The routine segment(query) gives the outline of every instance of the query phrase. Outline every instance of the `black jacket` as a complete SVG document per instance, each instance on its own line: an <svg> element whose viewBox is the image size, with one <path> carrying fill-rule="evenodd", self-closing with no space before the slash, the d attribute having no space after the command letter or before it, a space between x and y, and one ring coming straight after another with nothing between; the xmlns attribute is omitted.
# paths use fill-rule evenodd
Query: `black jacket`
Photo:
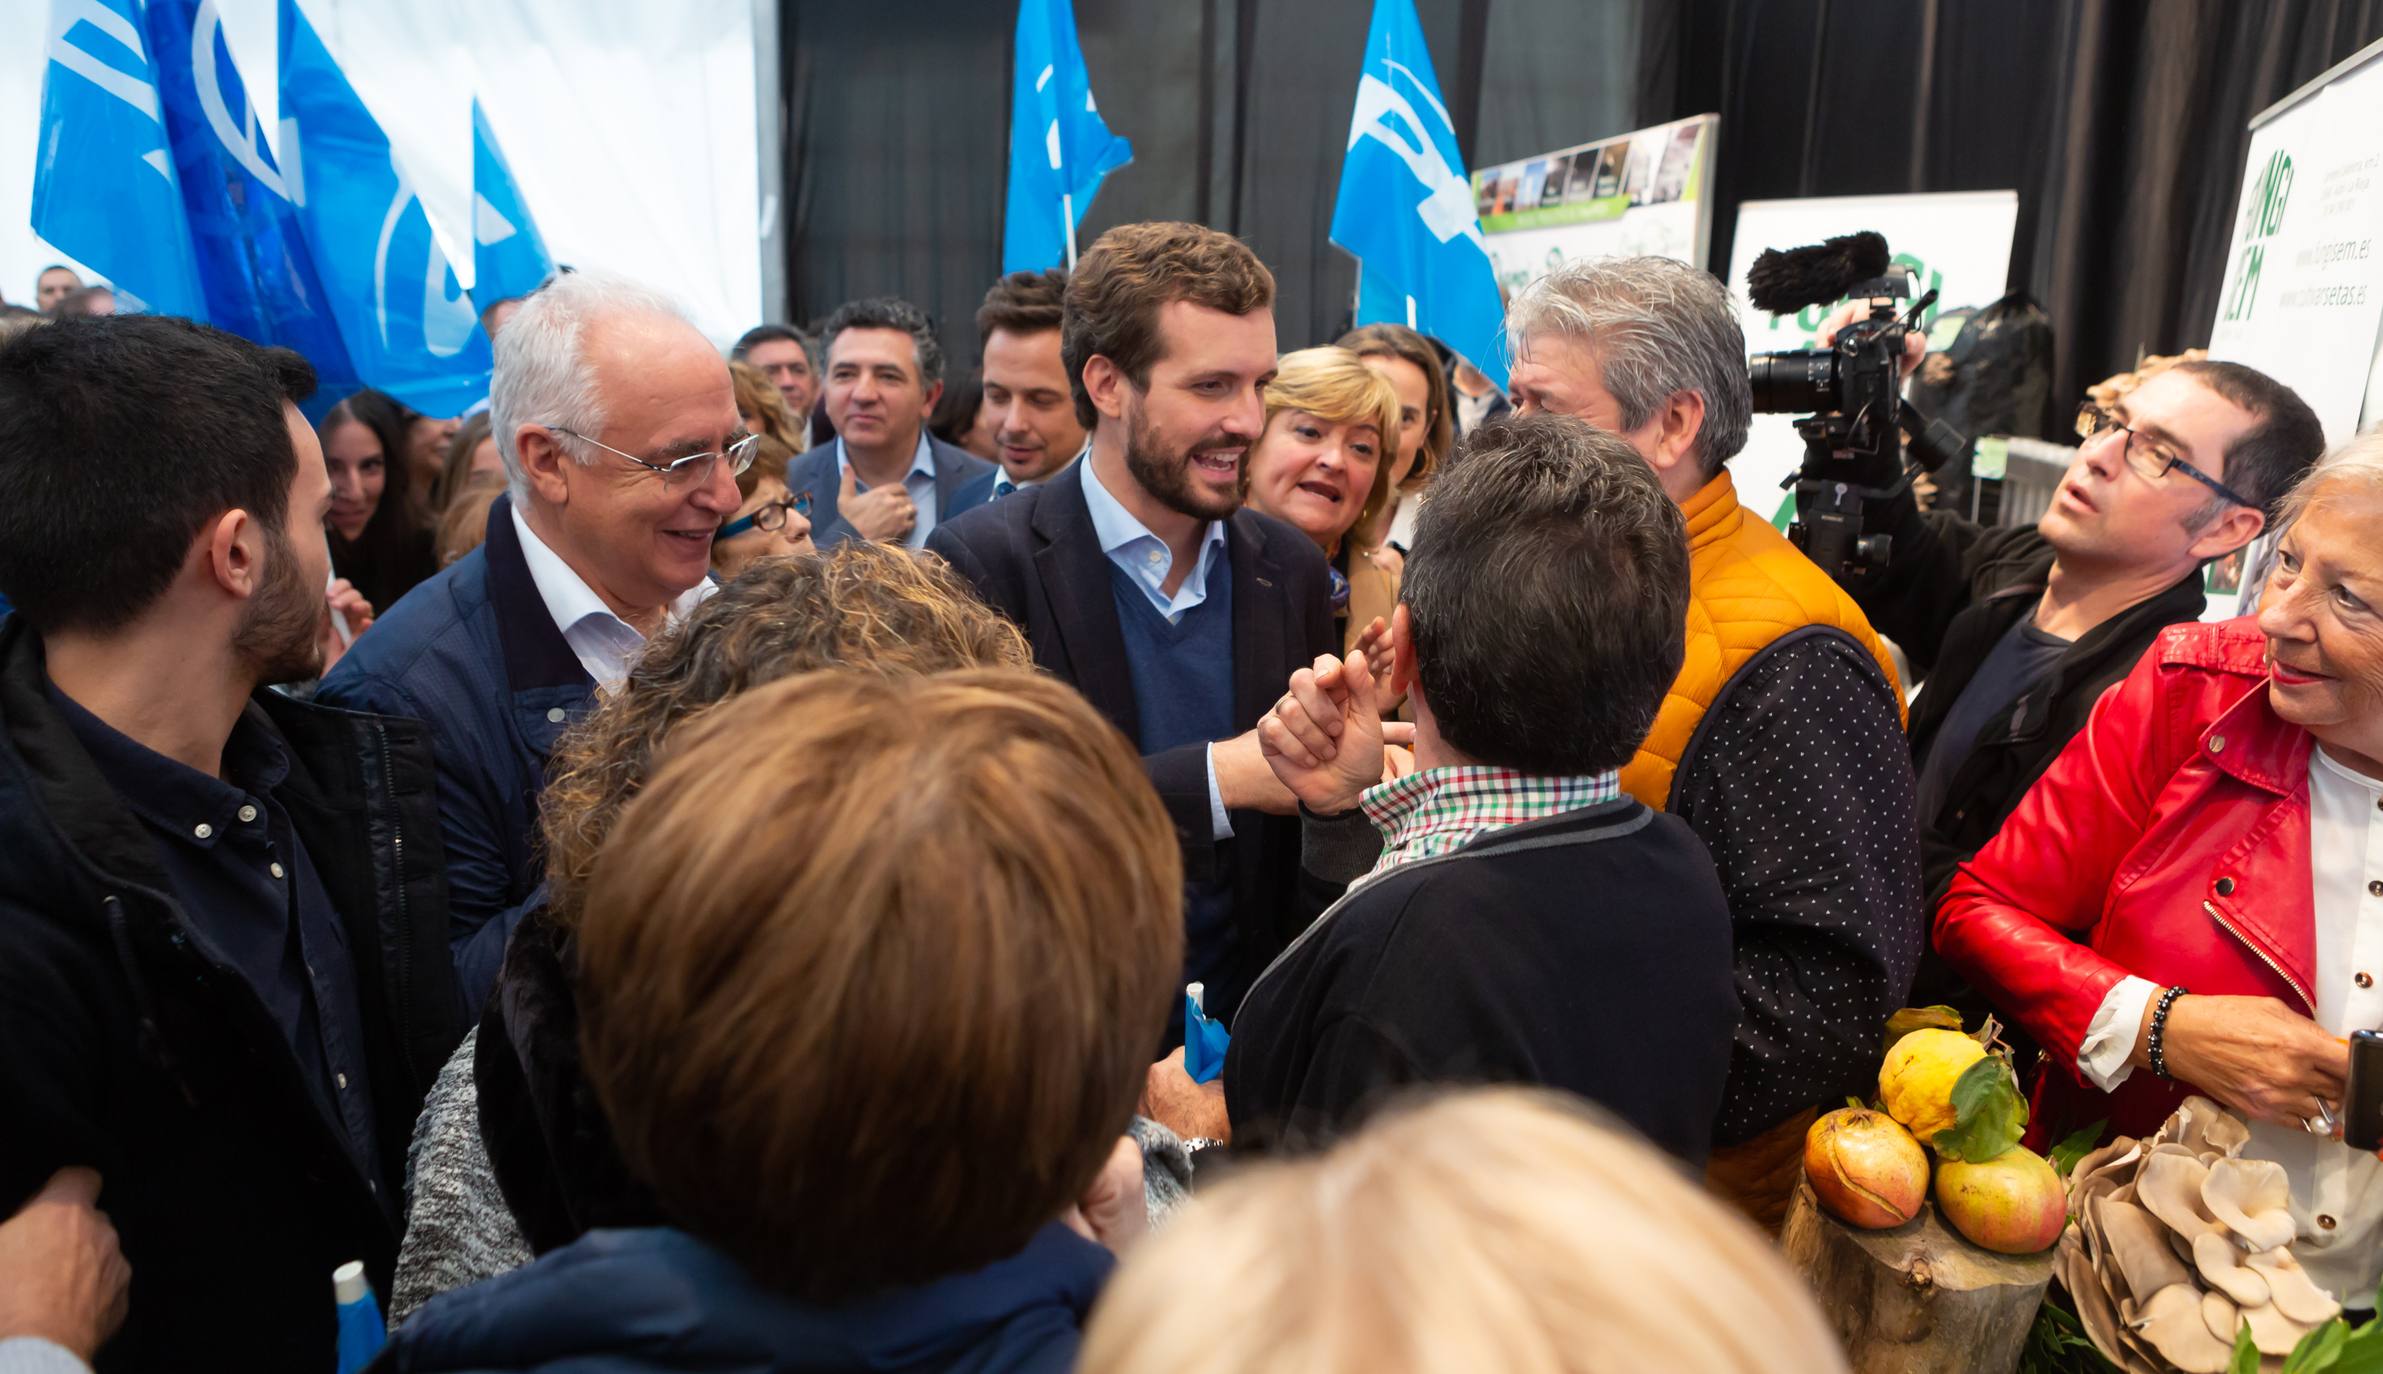
<svg viewBox="0 0 2383 1374"><path fill-rule="evenodd" d="M133 1275L128 1322L99 1358L101 1371L176 1367L323 1372L334 1358L333 1268L361 1258L379 1291L388 1291L402 1209L402 1164L424 1093L466 1026L445 950L445 887L431 767L421 726L308 705L265 690L252 705L286 741L293 769L277 793L342 919L355 961L385 1177L365 1179L262 1002L234 971L212 960L170 894L155 847L49 703L39 636L15 617L0 627L0 1097L0 1215L14 1210L60 1166L93 1166Z"/></svg>
<svg viewBox="0 0 2383 1374"><path fill-rule="evenodd" d="M1138 738L1138 710L1112 586L1112 566L1100 547L1083 493L1090 463L1080 460L1047 482L937 525L926 545L975 586L980 596L1024 630L1038 665L1074 686L1129 738ZM1248 981L1304 924L1298 890L1299 830L1297 819L1244 811L1232 813L1233 838L1213 840L1205 745L1193 744L1144 757L1145 767L1178 832L1188 882L1204 882L1229 872L1233 882L1236 976L1211 989L1214 1007L1230 1007ZM1231 578L1235 732L1251 729L1284 691L1291 673L1340 647L1331 622L1329 566L1313 541L1279 520L1244 507L1226 522Z"/></svg>
<svg viewBox="0 0 2383 1374"><path fill-rule="evenodd" d="M1308 1143L1340 1133L1385 1094L1419 1083L1524 1083L1566 1090L1599 1104L1690 1164L1706 1158L1729 1071L1740 1010L1733 972L1730 910L1711 857L1686 823L1625 799L1482 834L1448 854L1414 861L1361 883L1292 945L1254 985L1236 1020L1223 1079L1237 1141L1282 1133Z"/></svg>
<svg viewBox="0 0 2383 1374"><path fill-rule="evenodd" d="M1910 709L1909 735L1915 759L1925 759L1946 717L1986 657L2016 622L2033 611L2045 590L2055 551L2033 527L1986 528L1945 512L1922 513L1906 493L1890 505L1883 529L1892 536L1891 561L1883 575L1850 590L1876 629L1902 646L1925 685ZM2051 675L1983 726L1968 758L1959 765L1940 814L1920 817L1924 889L1932 904L1948 885L1954 870L1993 837L2034 782L2082 727L2103 691L2126 676L2165 626L2198 620L2207 601L2198 571L2094 628L2061 656Z"/></svg>

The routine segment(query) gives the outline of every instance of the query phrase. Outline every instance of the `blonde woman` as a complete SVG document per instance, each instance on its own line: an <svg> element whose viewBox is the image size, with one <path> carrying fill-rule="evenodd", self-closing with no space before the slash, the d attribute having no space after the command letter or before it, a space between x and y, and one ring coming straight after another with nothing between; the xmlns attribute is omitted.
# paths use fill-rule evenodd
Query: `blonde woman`
<svg viewBox="0 0 2383 1374"><path fill-rule="evenodd" d="M1835 1374L1847 1364L1807 1289L1758 1233L1641 1140L1594 1117L1576 1099L1543 1090L1497 1089L1456 1093L1386 1115L1320 1158L1255 1166L1212 1187L1131 1253L1096 1308L1077 1367L1081 1374L1159 1374L1193 1366L1209 1374L1426 1374L1489 1369L1509 1374L1769 1374Z"/></svg>
<svg viewBox="0 0 2383 1374"><path fill-rule="evenodd" d="M1379 549L1360 549L1347 537L1391 502L1401 406L1395 388L1350 349L1332 346L1295 351L1280 358L1276 377L1264 387L1266 423L1247 460L1247 505L1292 524L1322 547L1333 567L1334 616L1345 649L1388 643L1380 629L1396 604L1400 565L1395 555Z"/></svg>

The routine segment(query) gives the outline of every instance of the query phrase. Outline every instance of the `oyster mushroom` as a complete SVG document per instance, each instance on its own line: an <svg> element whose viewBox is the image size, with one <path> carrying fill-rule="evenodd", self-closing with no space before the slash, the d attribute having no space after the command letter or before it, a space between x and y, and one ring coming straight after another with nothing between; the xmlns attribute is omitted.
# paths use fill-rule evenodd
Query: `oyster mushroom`
<svg viewBox="0 0 2383 1374"><path fill-rule="evenodd" d="M2289 1355L2304 1335L2315 1327L2316 1323L2303 1324L2294 1321L2271 1303L2241 1309L2242 1320L2248 1324L2254 1344L2263 1355L2278 1356Z"/></svg>
<svg viewBox="0 0 2383 1374"><path fill-rule="evenodd" d="M2212 1335L2231 1346L2241 1321L2237 1306L2224 1293L2204 1293L2202 1300L2202 1314L2205 1325Z"/></svg>
<svg viewBox="0 0 2383 1374"><path fill-rule="evenodd" d="M2203 1232L2192 1241L2195 1268L2203 1280L2243 1308L2259 1307L2271 1302L2269 1285L2263 1274L2242 1266L2243 1254L2230 1240L2216 1232Z"/></svg>
<svg viewBox="0 0 2383 1374"><path fill-rule="evenodd" d="M2137 1205L2102 1197L2090 1199L2103 1252L2117 1269L2130 1294L2152 1294L2172 1285L2192 1282L2192 1272L2174 1256L2166 1242L2164 1229L2149 1212Z"/></svg>
<svg viewBox="0 0 2383 1374"><path fill-rule="evenodd" d="M2187 1241L2218 1228L2219 1222L2204 1205L2203 1195L2210 1168L2188 1153L2155 1150L2146 1155L2136 1177L2137 1196L2142 1205L2170 1230Z"/></svg>
<svg viewBox="0 0 2383 1374"><path fill-rule="evenodd" d="M2341 1305L2329 1294L2318 1287L2287 1249L2278 1248L2250 1254L2245 1261L2251 1271L2264 1275L2270 1287L2272 1304L2288 1318L2312 1327L2330 1320L2341 1312Z"/></svg>
<svg viewBox="0 0 2383 1374"><path fill-rule="evenodd" d="M2287 1245L2298 1233L2289 1209L2289 1187L2283 1166L2272 1161L2223 1158L2207 1168L2199 1193L2207 1213L2251 1249L2265 1251Z"/></svg>
<svg viewBox="0 0 2383 1374"><path fill-rule="evenodd" d="M2159 1290L2137 1311L2128 1326L2150 1343L2159 1354L2183 1374L2225 1374L2231 1359L2231 1345L2211 1334L2204 1319L2201 1293L2189 1283L2173 1285Z"/></svg>

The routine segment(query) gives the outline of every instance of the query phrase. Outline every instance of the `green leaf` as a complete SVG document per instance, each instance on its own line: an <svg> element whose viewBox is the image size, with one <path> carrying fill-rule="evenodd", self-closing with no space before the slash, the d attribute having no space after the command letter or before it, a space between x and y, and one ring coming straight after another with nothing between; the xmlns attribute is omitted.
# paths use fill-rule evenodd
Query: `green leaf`
<svg viewBox="0 0 2383 1374"><path fill-rule="evenodd" d="M1886 1021L1886 1048L1890 1049L1901 1039L1914 1031L1927 1028L1939 1028L1960 1031L1962 1027L1962 1017L1956 1009L1943 1005L1934 1005L1922 1008L1906 1008L1895 1011Z"/></svg>
<svg viewBox="0 0 2383 1374"><path fill-rule="evenodd" d="M2076 1163L2099 1144L2101 1135L2107 1123L2106 1119L2096 1121L2069 1135L2052 1148L2047 1157L2058 1175L2065 1179L2071 1174Z"/></svg>
<svg viewBox="0 0 2383 1374"><path fill-rule="evenodd" d="M2238 1330L2229 1366L2229 1374L2258 1374L2260 1354L2253 1340L2248 1323L2244 1322Z"/></svg>
<svg viewBox="0 0 2383 1374"><path fill-rule="evenodd" d="M2346 1332L2332 1368L2332 1374L2383 1374L2383 1319L2369 1321ZM2378 1293L2378 1304L2383 1307L2383 1293Z"/></svg>
<svg viewBox="0 0 2383 1374"><path fill-rule="evenodd" d="M1976 1164L1996 1158L2018 1143L2025 1131L2028 1112L2008 1062L1999 1056L1990 1054L1969 1065L1956 1082L1949 1097L1956 1114L1956 1126L1936 1133L1933 1143L1941 1157Z"/></svg>
<svg viewBox="0 0 2383 1374"><path fill-rule="evenodd" d="M2296 1345L2283 1364L2283 1374L2317 1374L2321 1371L2334 1369L2349 1330L2347 1323L2337 1318L2308 1332Z"/></svg>

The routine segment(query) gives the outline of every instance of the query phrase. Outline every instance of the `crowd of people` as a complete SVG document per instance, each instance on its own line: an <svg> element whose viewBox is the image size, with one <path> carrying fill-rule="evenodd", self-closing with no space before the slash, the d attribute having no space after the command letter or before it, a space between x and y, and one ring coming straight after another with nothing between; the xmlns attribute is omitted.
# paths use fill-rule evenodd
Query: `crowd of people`
<svg viewBox="0 0 2383 1374"><path fill-rule="evenodd" d="M1271 271L1238 239L1198 225L1146 222L1104 233L1073 269L1001 277L976 315L978 370L954 380L933 323L899 298L848 302L811 330L765 323L723 354L655 289L580 271L484 311L496 362L486 405L444 420L367 389L319 411L305 359L170 317L57 318L0 344L0 1092L0 1370L323 1369L338 1342L330 1273L359 1260L389 1319L383 1370L1035 1370L1842 1369L1830 1327L1772 1247L1815 1115L1874 1088L1886 1018L1916 1001L1995 1013L2024 1041L2036 1140L2094 1121L2141 1136L2196 1091L2254 1122L2246 1154L2285 1166L2302 1263L2353 1305L2383 1279L2383 1162L2334 1141L2351 1030L2383 1023L2383 437L2336 449L2288 386L2239 364L2186 362L2081 415L2075 461L2033 528L1979 528L1877 473L1892 563L1842 588L1740 499L1729 470L1752 416L1744 337L1719 280L1663 258L1568 263L1509 302L1510 388L1398 325L1284 350ZM2257 615L2203 624L2203 566L2282 531Z"/></svg>

